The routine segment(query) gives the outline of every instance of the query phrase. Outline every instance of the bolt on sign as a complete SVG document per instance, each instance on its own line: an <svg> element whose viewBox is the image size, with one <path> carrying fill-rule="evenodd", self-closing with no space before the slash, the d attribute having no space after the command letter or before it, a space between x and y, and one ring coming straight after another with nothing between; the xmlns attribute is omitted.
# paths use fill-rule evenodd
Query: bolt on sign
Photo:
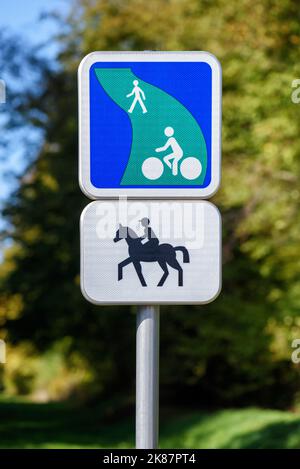
<svg viewBox="0 0 300 469"><path fill-rule="evenodd" d="M216 57L206 52L93 52L83 59L79 68L80 185L84 193L91 198L116 198L123 195L140 198L210 198L218 189L220 177L221 117L221 69Z"/></svg>

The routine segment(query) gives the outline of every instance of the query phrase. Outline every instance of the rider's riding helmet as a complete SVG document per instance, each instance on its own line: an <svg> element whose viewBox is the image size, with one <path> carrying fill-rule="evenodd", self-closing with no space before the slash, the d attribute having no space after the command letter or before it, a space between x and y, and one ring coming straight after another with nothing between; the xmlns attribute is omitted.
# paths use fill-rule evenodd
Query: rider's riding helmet
<svg viewBox="0 0 300 469"><path fill-rule="evenodd" d="M142 225L143 226L147 226L151 223L150 222L149 218L145 218L147 217L143 218L140 220L139 220Z"/></svg>

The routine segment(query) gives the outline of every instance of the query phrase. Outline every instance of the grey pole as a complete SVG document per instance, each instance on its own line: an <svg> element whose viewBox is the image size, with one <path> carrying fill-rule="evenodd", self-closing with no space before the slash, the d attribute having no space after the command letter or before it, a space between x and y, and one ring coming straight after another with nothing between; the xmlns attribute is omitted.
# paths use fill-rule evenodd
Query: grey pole
<svg viewBox="0 0 300 469"><path fill-rule="evenodd" d="M136 345L136 449L156 449L158 445L159 385L159 306L142 306L138 307L137 318Z"/></svg>

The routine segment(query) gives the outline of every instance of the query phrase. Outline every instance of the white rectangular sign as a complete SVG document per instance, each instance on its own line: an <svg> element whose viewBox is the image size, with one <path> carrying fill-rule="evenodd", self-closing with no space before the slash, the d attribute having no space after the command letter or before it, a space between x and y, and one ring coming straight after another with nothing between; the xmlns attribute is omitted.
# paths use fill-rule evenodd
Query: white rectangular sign
<svg viewBox="0 0 300 469"><path fill-rule="evenodd" d="M83 294L88 301L97 304L201 304L213 301L221 290L221 218L218 210L211 202L186 200L182 201L169 200L157 201L120 199L120 201L109 200L91 202L84 210L81 217L81 286Z"/></svg>

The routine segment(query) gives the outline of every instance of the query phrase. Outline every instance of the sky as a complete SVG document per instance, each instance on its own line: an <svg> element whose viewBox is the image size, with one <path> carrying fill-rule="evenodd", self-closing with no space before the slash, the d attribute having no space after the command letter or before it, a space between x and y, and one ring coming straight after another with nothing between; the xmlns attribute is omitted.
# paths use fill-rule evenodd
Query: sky
<svg viewBox="0 0 300 469"><path fill-rule="evenodd" d="M27 44L38 45L42 43L46 44L40 53L53 60L57 51L57 46L51 38L57 33L57 24L50 19L39 21L40 16L45 13L54 11L63 14L67 12L72 0L0 0L0 30L6 29L9 32L16 34L22 34ZM13 152L9 152L4 160L0 160L0 210L3 205L3 203L16 186L16 182L15 178L6 176L10 173L21 174L25 167L26 162L24 161L22 143L18 146L17 137ZM5 104L0 104L0 122L2 117L5 117ZM0 262L2 258L2 251L8 243L0 244ZM0 230L5 227L5 223L0 214ZM38 139L38 135L32 137ZM0 71L0 81L1 79L1 69Z"/></svg>
<svg viewBox="0 0 300 469"><path fill-rule="evenodd" d="M21 33L33 43L36 43L47 40L55 31L55 26L53 22L47 21L38 22L39 16L43 13L53 11L64 12L70 3L70 0L0 0L0 28L7 28L16 33Z"/></svg>
<svg viewBox="0 0 300 469"><path fill-rule="evenodd" d="M6 29L9 32L16 34L22 34L27 44L37 45L43 43L48 45L42 49L42 54L49 58L54 58L57 51L56 42L50 39L57 33L57 24L50 19L39 21L40 16L45 13L53 11L64 14L67 10L72 0L0 0L0 30ZM0 206L3 201L9 194L14 187L14 183L12 178L7 178L6 174L11 171L19 173L23 171L24 163L22 160L22 148L16 148L14 152L9 154L5 161L0 161ZM5 112L5 104L0 104L0 114ZM1 78L1 69L0 71L0 80ZM0 229L1 227L1 219L0 221Z"/></svg>

